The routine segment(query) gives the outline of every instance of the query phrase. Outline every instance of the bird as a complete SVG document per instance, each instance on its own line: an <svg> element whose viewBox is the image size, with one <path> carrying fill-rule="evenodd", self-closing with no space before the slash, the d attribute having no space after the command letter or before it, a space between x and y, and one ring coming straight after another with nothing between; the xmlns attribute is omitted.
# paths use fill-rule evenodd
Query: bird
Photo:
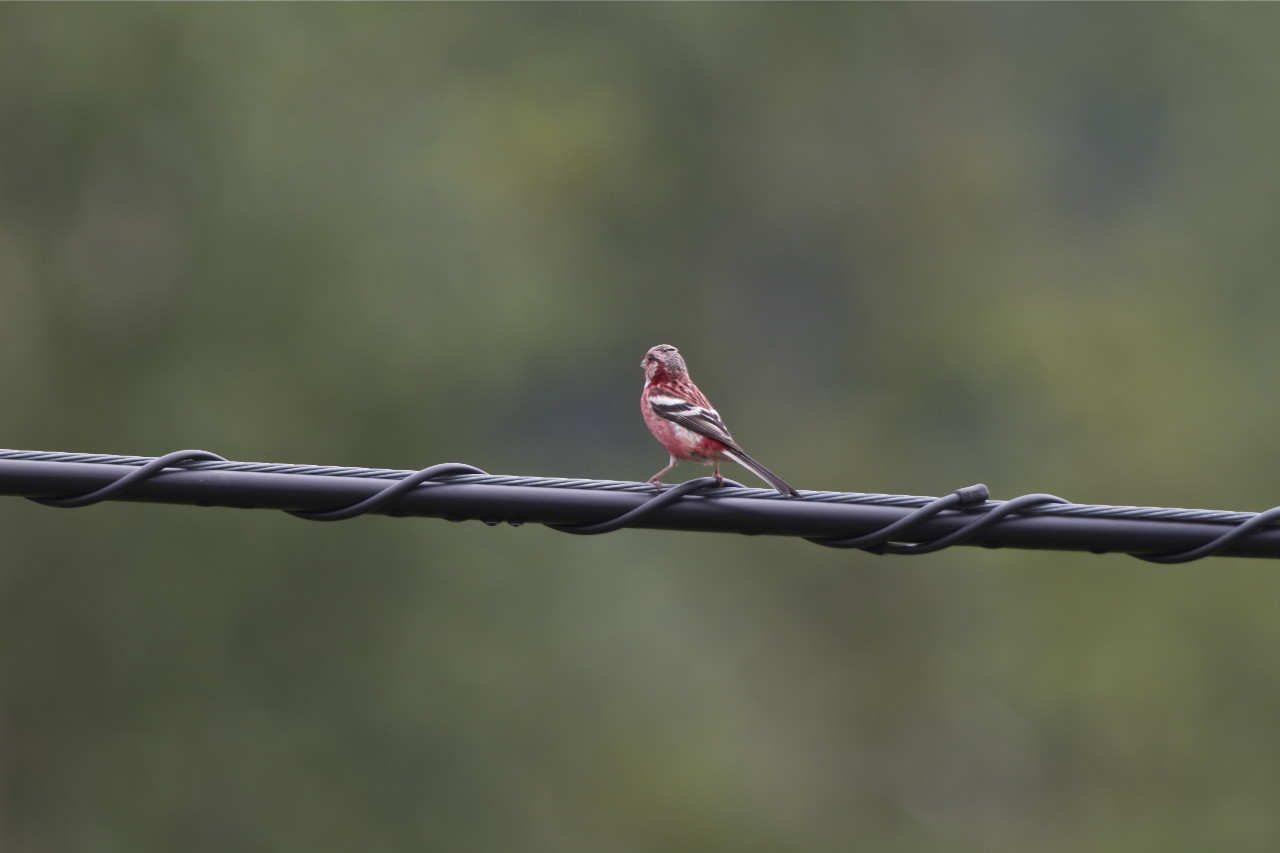
<svg viewBox="0 0 1280 853"><path fill-rule="evenodd" d="M721 418L707 398L692 381L684 360L676 347L663 344L648 349L641 365L645 372L645 383L641 399L641 410L648 429L670 455L670 463L647 481L661 491L660 477L676 466L679 461L691 461L706 465L714 465L713 476L721 487L725 481L718 468L723 460L732 460L747 468L785 496L798 496L798 492L778 476L745 453L730 434Z"/></svg>

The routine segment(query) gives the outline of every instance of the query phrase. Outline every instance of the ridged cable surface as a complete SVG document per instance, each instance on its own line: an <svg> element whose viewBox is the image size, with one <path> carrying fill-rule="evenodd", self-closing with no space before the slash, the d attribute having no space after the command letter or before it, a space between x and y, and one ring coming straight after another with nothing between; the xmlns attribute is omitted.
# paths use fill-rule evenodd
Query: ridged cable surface
<svg viewBox="0 0 1280 853"><path fill-rule="evenodd" d="M1027 512L1054 515L1137 519L1242 523L1254 518L1258 513L1199 509L1065 503L1039 506ZM181 466L188 470L215 470L348 477L400 481L418 472L411 470L308 465L298 464L243 462L209 460L192 462ZM648 493L654 492L652 485L639 482L484 474L456 474L438 478L445 482ZM937 499L932 497L904 495L800 490L806 502L860 504L896 507L920 507ZM153 462L157 457L16 450L0 450L0 459L14 459L139 466ZM751 488L734 485L721 490L722 495L752 499L790 500L772 489Z"/></svg>
<svg viewBox="0 0 1280 853"><path fill-rule="evenodd" d="M803 491L800 498L788 498L771 489L748 488L727 479L726 486L715 490L717 496L773 501L801 500L807 503L852 504L915 509L911 514L873 533L849 538L811 538L814 543L841 548L858 548L875 553L923 554L962 543L1013 514L1229 524L1236 526L1199 547L1171 554L1134 555L1141 559L1164 563L1184 562L1213 554L1255 530L1280 519L1280 507L1260 513L1174 508L1074 504L1052 495L1035 494L998 502L988 501L985 486L970 486L940 498L888 494ZM135 469L111 484L85 495L31 499L48 506L77 507L109 499L171 466L193 471L225 471L341 477L391 481L386 489L351 506L319 511L291 510L292 514L310 520L340 520L354 517L385 505L428 480L452 484L474 484L619 492L653 493L653 487L645 483L563 478L491 475L467 465L448 463L416 471L405 470L229 461L206 451L188 450L155 457L0 449L0 460L82 463L129 467ZM619 517L585 525L550 525L553 529L580 534L604 533L632 525L690 494L714 486L715 480L706 476L671 487ZM941 511L961 508L984 513L960 529L928 542L909 544L892 541Z"/></svg>

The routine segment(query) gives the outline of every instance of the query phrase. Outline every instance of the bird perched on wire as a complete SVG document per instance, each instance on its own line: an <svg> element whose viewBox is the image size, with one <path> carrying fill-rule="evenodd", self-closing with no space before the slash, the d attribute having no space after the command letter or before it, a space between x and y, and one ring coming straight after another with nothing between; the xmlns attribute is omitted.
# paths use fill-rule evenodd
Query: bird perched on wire
<svg viewBox="0 0 1280 853"><path fill-rule="evenodd" d="M662 490L659 478L683 460L714 466L713 475L722 486L724 479L719 470L720 461L732 460L746 467L784 495L798 496L797 491L775 474L746 454L731 436L720 417L706 397L691 380L683 358L674 346L658 344L647 352L642 363L646 378L641 401L642 414L649 430L670 454L670 464L647 481Z"/></svg>

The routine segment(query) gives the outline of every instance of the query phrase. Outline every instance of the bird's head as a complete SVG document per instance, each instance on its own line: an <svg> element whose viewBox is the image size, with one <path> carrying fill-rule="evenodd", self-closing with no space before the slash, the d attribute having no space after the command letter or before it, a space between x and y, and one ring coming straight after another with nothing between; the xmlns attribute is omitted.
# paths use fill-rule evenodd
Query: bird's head
<svg viewBox="0 0 1280 853"><path fill-rule="evenodd" d="M646 354L641 365L645 372L646 381L652 381L656 378L667 377L679 377L687 374L687 368L682 357L677 349L673 346L664 344L653 347Z"/></svg>

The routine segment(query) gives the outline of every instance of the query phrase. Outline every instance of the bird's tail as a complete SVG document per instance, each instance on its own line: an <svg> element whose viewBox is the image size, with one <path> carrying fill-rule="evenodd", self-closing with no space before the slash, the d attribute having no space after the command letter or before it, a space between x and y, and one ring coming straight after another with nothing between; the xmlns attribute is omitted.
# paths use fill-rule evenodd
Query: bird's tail
<svg viewBox="0 0 1280 853"><path fill-rule="evenodd" d="M798 492L778 476L749 456L740 450L727 450L726 455L753 472L770 485L784 495L798 496Z"/></svg>

